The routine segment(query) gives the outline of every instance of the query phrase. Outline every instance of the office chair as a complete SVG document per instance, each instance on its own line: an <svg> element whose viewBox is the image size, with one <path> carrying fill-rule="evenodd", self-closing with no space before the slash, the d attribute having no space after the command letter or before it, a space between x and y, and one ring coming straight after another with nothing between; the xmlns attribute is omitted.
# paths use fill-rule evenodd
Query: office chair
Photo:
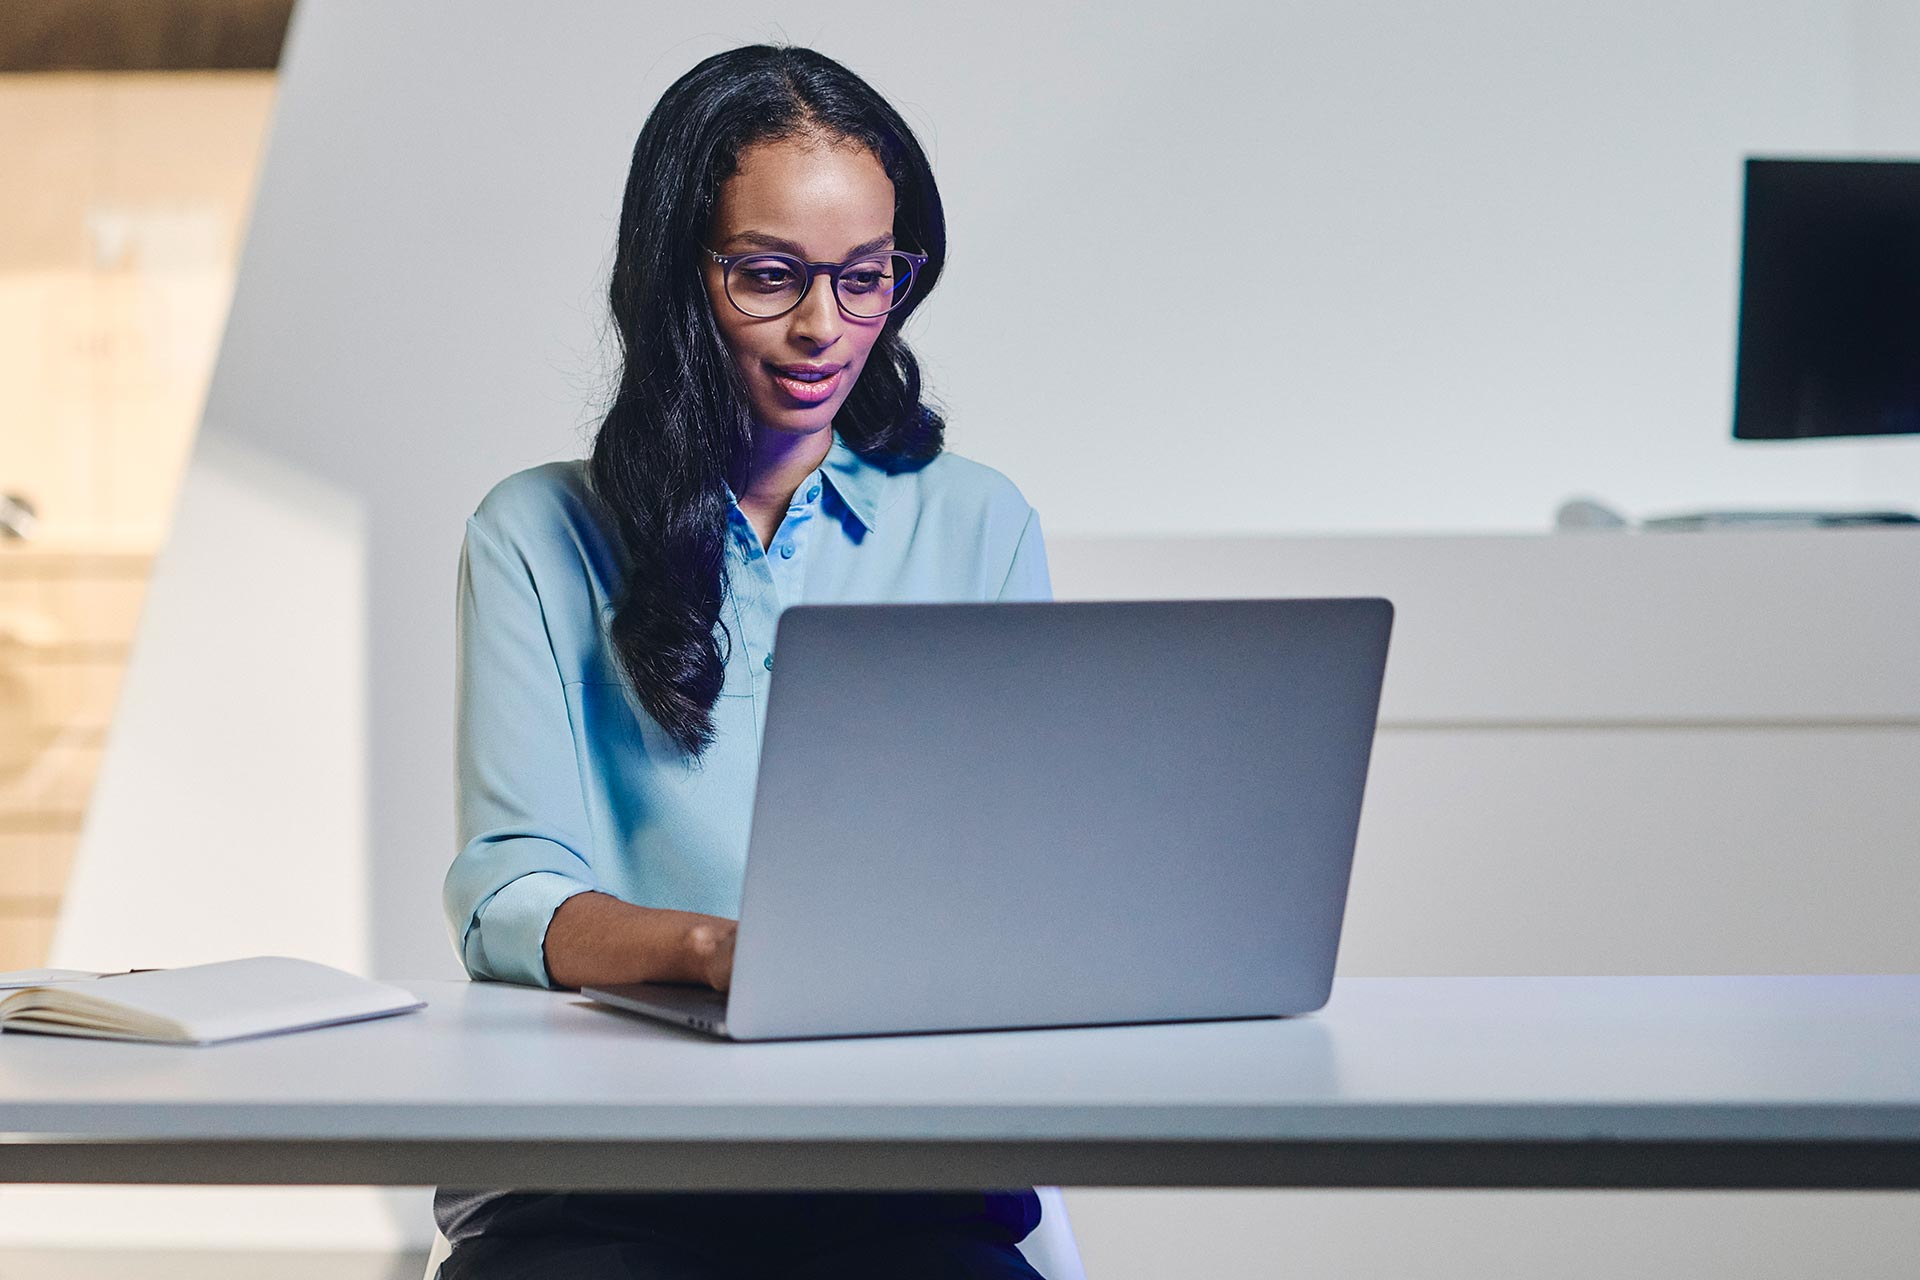
<svg viewBox="0 0 1920 1280"><path fill-rule="evenodd" d="M1036 1191L1042 1207L1042 1219L1038 1226L1018 1247L1030 1265L1047 1280L1086 1280L1061 1190L1056 1187L1038 1187ZM450 1256L451 1246L437 1230L423 1280L436 1280L440 1266Z"/></svg>

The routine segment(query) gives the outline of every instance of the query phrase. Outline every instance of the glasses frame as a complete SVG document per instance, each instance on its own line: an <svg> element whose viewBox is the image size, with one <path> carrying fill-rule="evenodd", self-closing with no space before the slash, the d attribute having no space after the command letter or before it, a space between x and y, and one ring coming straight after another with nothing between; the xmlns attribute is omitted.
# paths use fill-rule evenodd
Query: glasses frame
<svg viewBox="0 0 1920 1280"><path fill-rule="evenodd" d="M723 291L730 304L742 314L754 319L773 319L788 314L805 300L817 275L823 272L830 276L835 304L847 319L857 321L883 320L905 302L920 272L930 259L928 255L915 254L899 249L877 250L838 262L809 262L790 254L773 251L757 251L728 255L706 248L708 255L723 268ZM875 315L861 315L850 310L838 292L841 274L857 264L869 262L882 255L903 257L911 261L913 276L908 283L909 293L902 294L887 310ZM801 290L792 303L778 312L764 316L747 310L731 293L730 276L734 264L751 259L772 259L792 265L804 277Z"/></svg>

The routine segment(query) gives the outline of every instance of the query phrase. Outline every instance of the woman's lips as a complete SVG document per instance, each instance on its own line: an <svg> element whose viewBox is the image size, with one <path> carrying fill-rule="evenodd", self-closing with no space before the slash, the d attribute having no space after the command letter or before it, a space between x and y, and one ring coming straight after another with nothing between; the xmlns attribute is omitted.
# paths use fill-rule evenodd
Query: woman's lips
<svg viewBox="0 0 1920 1280"><path fill-rule="evenodd" d="M822 377L817 375L811 379L793 376L779 367L770 367L773 382L778 389L792 401L802 405L811 406L823 403L832 397L844 375L845 366L841 366Z"/></svg>

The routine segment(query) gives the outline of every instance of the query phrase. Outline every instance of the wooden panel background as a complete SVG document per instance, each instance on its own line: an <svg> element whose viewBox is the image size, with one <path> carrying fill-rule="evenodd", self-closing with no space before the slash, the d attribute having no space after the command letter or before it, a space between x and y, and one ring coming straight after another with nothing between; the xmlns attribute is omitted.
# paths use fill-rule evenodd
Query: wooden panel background
<svg viewBox="0 0 1920 1280"><path fill-rule="evenodd" d="M270 72L207 74L0 74L0 164L9 196L0 206L0 489L25 499L39 516L30 541L0 539L0 970L39 966L46 957L156 551L164 539L221 334L275 84ZM0 27L0 67L85 64L82 34L101 49L161 50L165 44L113 26L174 20L174 35L191 44L189 27L218 7L59 3L14 5ZM275 5L251 4L252 18L270 17Z"/></svg>

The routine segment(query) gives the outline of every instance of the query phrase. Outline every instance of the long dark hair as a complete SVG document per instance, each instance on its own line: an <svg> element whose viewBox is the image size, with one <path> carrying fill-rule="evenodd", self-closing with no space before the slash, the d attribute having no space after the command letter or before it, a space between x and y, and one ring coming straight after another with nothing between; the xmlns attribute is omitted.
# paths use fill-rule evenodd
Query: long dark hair
<svg viewBox="0 0 1920 1280"><path fill-rule="evenodd" d="M683 751L698 756L714 739L712 709L723 683L725 657L716 631L724 598L728 483L743 483L751 433L747 394L712 314L701 273L701 256L722 185L746 148L763 142L809 136L863 146L877 158L894 183L896 237L901 247L929 256L909 299L889 316L833 426L854 452L895 472L926 464L943 447L944 421L922 401L919 366L901 336L901 326L938 280L945 258L944 216L929 162L903 118L861 78L828 57L804 48L748 46L706 58L667 90L638 135L624 197L609 297L623 361L614 399L596 435L588 481L621 556L625 580L610 623L610 643L641 704Z"/></svg>

